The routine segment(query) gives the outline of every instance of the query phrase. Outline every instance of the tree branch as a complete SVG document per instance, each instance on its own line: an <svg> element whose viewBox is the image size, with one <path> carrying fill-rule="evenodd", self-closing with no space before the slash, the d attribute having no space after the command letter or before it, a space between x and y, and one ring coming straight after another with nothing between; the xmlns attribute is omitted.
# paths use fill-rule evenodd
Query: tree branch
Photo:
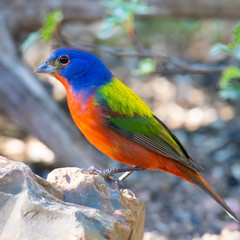
<svg viewBox="0 0 240 240"><path fill-rule="evenodd" d="M164 74L203 74L216 73L220 73L228 67L224 65L213 65L194 63L190 63L181 59L173 57L164 56L158 53L154 53L148 49L143 49L140 51L134 50L136 49L119 48L107 46L102 46L92 45L76 41L71 38L63 33L61 33L63 38L65 39L65 45L67 42L69 46L73 46L87 50L96 53L105 53L114 56L128 57L143 58L152 58L156 60L158 65L155 73Z"/></svg>

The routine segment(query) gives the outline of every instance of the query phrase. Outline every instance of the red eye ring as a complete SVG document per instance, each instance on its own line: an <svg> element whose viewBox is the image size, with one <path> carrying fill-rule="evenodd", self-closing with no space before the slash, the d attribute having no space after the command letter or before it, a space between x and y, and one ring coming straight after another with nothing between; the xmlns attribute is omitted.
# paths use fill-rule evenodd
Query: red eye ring
<svg viewBox="0 0 240 240"><path fill-rule="evenodd" d="M62 63L60 64L64 66L69 64L70 62L69 56L67 55L63 55L65 56L60 56L59 58L59 62Z"/></svg>

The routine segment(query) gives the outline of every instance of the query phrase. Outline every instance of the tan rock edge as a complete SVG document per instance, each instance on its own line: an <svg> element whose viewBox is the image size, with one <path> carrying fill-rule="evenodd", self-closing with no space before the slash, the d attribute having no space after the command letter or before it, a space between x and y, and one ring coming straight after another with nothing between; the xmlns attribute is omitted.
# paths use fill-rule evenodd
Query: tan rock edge
<svg viewBox="0 0 240 240"><path fill-rule="evenodd" d="M47 180L39 177L32 172L29 167L22 163L16 162L0 157L0 240L7 240L11 239L18 240L46 239L57 240L62 239L67 240L74 239L89 240L93 239L140 240L143 236L145 212L145 206L141 201L130 194L127 191L121 192L114 182L96 175L82 174L78 168L66 168L56 169L49 174Z"/></svg>

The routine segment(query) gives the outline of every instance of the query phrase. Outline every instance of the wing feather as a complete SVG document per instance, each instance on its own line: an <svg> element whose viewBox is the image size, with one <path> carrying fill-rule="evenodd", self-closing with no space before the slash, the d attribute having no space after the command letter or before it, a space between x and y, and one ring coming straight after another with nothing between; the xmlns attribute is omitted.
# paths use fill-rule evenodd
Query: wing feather
<svg viewBox="0 0 240 240"><path fill-rule="evenodd" d="M152 151L167 157L178 161L182 163L188 167L198 172L202 169L190 158L185 149L184 148L183 154L179 154L175 149L160 137L157 135L153 137L149 137L145 135L138 133L132 132L123 128L120 127L115 124L108 117L105 121L105 124L112 129L123 136L148 149ZM174 138L179 142L180 142L175 135L174 134Z"/></svg>
<svg viewBox="0 0 240 240"><path fill-rule="evenodd" d="M200 171L201 168L190 158L187 152L175 135L167 128L167 126L156 117L145 103L130 89L123 84L118 79L114 78L110 83L101 87L96 94L95 103L100 109L105 117L104 120L106 125L121 135L150 150L157 153L180 162L190 168L196 171Z"/></svg>

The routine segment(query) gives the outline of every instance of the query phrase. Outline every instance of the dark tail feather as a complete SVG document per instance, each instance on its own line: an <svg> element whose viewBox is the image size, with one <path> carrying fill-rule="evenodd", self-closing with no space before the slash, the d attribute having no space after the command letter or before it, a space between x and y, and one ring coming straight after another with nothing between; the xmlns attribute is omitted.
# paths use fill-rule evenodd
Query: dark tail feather
<svg viewBox="0 0 240 240"><path fill-rule="evenodd" d="M231 218L232 218L239 223L240 223L239 220L235 214L229 207L226 203L213 189L201 175L197 172L196 172L181 164L177 164L177 168L186 176L195 184L212 197L215 201L221 205Z"/></svg>

